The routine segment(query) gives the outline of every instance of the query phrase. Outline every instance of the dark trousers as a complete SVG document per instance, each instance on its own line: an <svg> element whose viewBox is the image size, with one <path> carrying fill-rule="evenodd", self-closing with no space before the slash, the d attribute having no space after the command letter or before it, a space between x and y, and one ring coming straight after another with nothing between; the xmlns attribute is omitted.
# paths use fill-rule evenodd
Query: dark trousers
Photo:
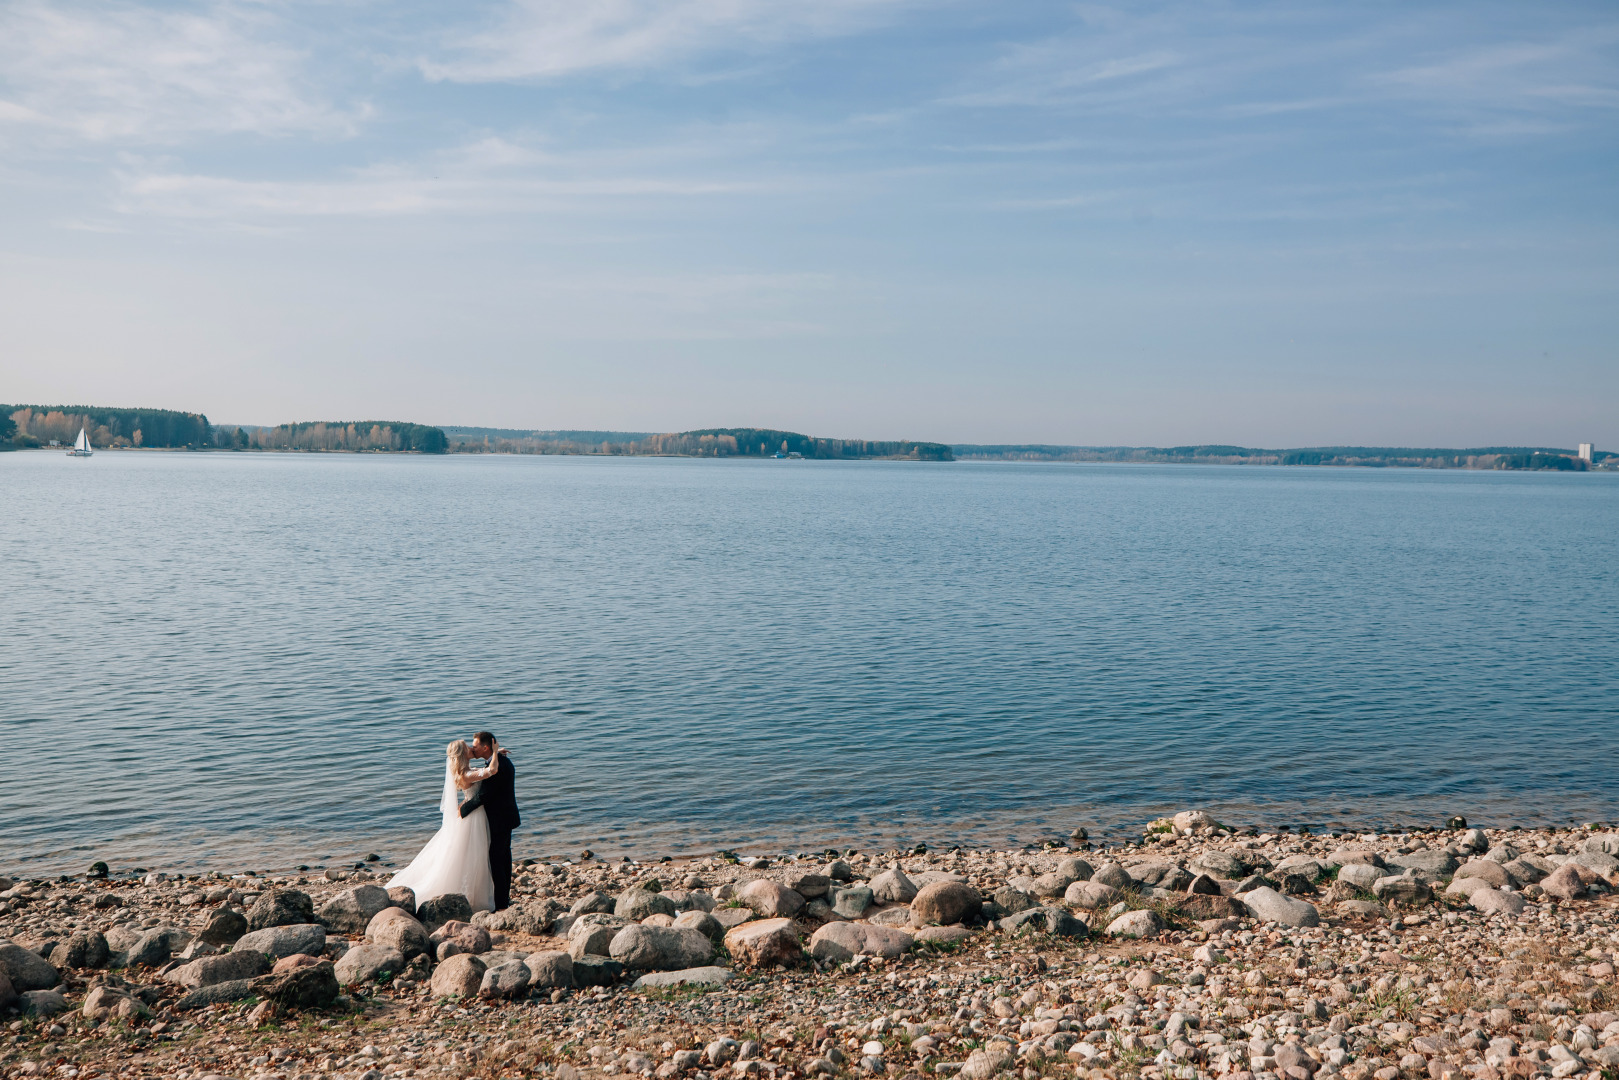
<svg viewBox="0 0 1619 1080"><path fill-rule="evenodd" d="M511 843L512 829L491 828L489 850L490 867L493 880L495 897L495 910L503 910L509 907L512 872Z"/></svg>

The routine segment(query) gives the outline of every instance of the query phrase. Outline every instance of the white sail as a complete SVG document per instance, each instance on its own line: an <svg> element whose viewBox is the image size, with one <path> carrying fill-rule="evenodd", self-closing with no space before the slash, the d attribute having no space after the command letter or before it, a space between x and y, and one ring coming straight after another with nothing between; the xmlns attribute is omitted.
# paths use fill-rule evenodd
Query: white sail
<svg viewBox="0 0 1619 1080"><path fill-rule="evenodd" d="M89 449L89 445L85 428L81 425L81 430L76 442L75 448L81 452Z"/></svg>

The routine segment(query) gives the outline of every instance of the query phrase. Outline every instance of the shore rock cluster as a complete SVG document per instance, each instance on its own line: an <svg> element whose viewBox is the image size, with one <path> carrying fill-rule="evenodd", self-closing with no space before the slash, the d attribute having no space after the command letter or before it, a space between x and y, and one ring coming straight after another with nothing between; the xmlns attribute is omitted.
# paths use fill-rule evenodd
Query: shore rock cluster
<svg viewBox="0 0 1619 1080"><path fill-rule="evenodd" d="M1448 830L1368 836L1254 835L1192 810L1152 824L1142 842L1100 850L1072 848L707 858L678 863L530 862L518 872L511 910L474 914L463 897L416 898L361 875L105 878L0 883L0 1077L348 1078L645 1075L667 1080L809 1080L817 1076L1202 1080L1505 1080L1537 1076L1608 1080L1619 1073L1619 1002L1613 952L1619 945L1619 835L1601 830Z"/></svg>

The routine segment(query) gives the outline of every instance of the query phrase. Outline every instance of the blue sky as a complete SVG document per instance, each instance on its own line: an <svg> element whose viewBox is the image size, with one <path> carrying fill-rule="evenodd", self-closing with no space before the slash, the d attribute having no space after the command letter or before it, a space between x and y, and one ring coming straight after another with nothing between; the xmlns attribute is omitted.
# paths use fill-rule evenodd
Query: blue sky
<svg viewBox="0 0 1619 1080"><path fill-rule="evenodd" d="M930 3L906 0L618 0L434 5L353 0L163 4L0 0L0 399L188 407L225 422L387 417L441 423L660 430L750 423L841 436L1118 444L1619 444L1619 9L1610 4Z"/></svg>

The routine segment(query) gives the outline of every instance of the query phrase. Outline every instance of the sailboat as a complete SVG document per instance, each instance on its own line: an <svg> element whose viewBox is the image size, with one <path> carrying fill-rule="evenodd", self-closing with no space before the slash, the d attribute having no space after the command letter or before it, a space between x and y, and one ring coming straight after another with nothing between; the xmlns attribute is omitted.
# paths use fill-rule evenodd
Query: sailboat
<svg viewBox="0 0 1619 1080"><path fill-rule="evenodd" d="M85 457L91 456L93 452L87 434L85 427L81 424L81 430L73 448L67 452L68 456Z"/></svg>

